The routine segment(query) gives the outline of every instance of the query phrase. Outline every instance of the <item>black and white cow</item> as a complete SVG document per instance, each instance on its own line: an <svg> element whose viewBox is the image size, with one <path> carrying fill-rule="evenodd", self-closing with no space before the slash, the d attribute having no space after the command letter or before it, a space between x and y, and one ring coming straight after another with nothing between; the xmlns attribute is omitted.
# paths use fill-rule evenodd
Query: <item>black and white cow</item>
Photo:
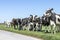
<svg viewBox="0 0 60 40"><path fill-rule="evenodd" d="M35 25L33 21L34 21L34 17L35 16L31 15L29 17L29 25L28 30L32 31Z"/></svg>
<svg viewBox="0 0 60 40"><path fill-rule="evenodd" d="M10 21L4 21L5 27L11 27L11 25Z"/></svg>
<svg viewBox="0 0 60 40"><path fill-rule="evenodd" d="M45 12L44 16L45 15L47 17L49 17L50 21L51 28L52 32L51 30L52 33L56 33L56 27L57 29L56 25L60 25L60 15L57 14L51 11L53 11L53 8L49 9ZM60 27L58 28L60 29ZM59 30L59 31L60 31L60 30Z"/></svg>
<svg viewBox="0 0 60 40"><path fill-rule="evenodd" d="M23 29L23 30L27 30L29 22L29 18L23 18L22 20L22 24L21 22Z"/></svg>
<svg viewBox="0 0 60 40"><path fill-rule="evenodd" d="M40 19L41 18L36 15L30 15L29 20L29 30L38 31L42 30L41 29L41 24L42 20Z"/></svg>
<svg viewBox="0 0 60 40"><path fill-rule="evenodd" d="M13 18L12 21L12 25L13 23L14 29L20 28L19 29L20 31L21 27L21 19L17 18L18 19Z"/></svg>
<svg viewBox="0 0 60 40"><path fill-rule="evenodd" d="M48 29L50 24L50 18L43 15L42 18L42 26L43 24L42 28L44 28L45 33L46 32L49 32L51 30ZM45 27L43 27L43 26L44 26Z"/></svg>
<svg viewBox="0 0 60 40"><path fill-rule="evenodd" d="M36 27L36 31L41 31L42 29L42 18L37 16L35 19Z"/></svg>

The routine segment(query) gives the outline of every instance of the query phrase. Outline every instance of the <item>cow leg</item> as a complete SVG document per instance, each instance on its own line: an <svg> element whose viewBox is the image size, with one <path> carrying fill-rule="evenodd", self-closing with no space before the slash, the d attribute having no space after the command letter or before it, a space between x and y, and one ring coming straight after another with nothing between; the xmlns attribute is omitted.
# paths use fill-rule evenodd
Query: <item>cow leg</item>
<svg viewBox="0 0 60 40"><path fill-rule="evenodd" d="M9 25L7 25L8 27L9 29Z"/></svg>
<svg viewBox="0 0 60 40"><path fill-rule="evenodd" d="M38 31L41 31L42 29L42 25L40 24L38 24Z"/></svg>
<svg viewBox="0 0 60 40"><path fill-rule="evenodd" d="M56 34L56 28L54 24L53 29L53 34Z"/></svg>
<svg viewBox="0 0 60 40"><path fill-rule="evenodd" d="M20 26L19 24L19 30L22 30L23 29L21 24Z"/></svg>
<svg viewBox="0 0 60 40"><path fill-rule="evenodd" d="M30 30L29 28L30 31L34 30L33 27L33 25L30 25Z"/></svg>
<svg viewBox="0 0 60 40"><path fill-rule="evenodd" d="M40 31L42 31L42 24L40 24Z"/></svg>
<svg viewBox="0 0 60 40"><path fill-rule="evenodd" d="M14 29L16 29L16 25L14 25Z"/></svg>
<svg viewBox="0 0 60 40"><path fill-rule="evenodd" d="M39 31L40 27L38 23L36 25L36 31Z"/></svg>
<svg viewBox="0 0 60 40"><path fill-rule="evenodd" d="M14 24L14 28L15 30L15 26Z"/></svg>
<svg viewBox="0 0 60 40"><path fill-rule="evenodd" d="M33 31L33 23L29 23L28 31L29 29L29 31Z"/></svg>
<svg viewBox="0 0 60 40"><path fill-rule="evenodd" d="M17 25L17 30L19 26L20 25Z"/></svg>
<svg viewBox="0 0 60 40"><path fill-rule="evenodd" d="M8 26L11 27L11 25Z"/></svg>
<svg viewBox="0 0 60 40"><path fill-rule="evenodd" d="M51 24L51 33L53 33L53 26Z"/></svg>
<svg viewBox="0 0 60 40"><path fill-rule="evenodd" d="M24 30L26 30L26 26L24 24L23 29Z"/></svg>
<svg viewBox="0 0 60 40"><path fill-rule="evenodd" d="M27 28L28 30L29 32L30 25L29 23Z"/></svg>
<svg viewBox="0 0 60 40"><path fill-rule="evenodd" d="M33 31L36 31L36 24L34 24L33 27Z"/></svg>
<svg viewBox="0 0 60 40"><path fill-rule="evenodd" d="M41 31L42 30L42 26L43 25L39 24L37 26L37 31Z"/></svg>
<svg viewBox="0 0 60 40"><path fill-rule="evenodd" d="M38 31L38 24L36 24L36 31Z"/></svg>
<svg viewBox="0 0 60 40"><path fill-rule="evenodd" d="M56 32L56 25L54 24L55 25L51 25L51 33L55 34Z"/></svg>
<svg viewBox="0 0 60 40"><path fill-rule="evenodd" d="M60 26L58 26L58 30L60 33Z"/></svg>
<svg viewBox="0 0 60 40"><path fill-rule="evenodd" d="M50 26L46 25L44 29L46 33L47 31L48 33L48 27Z"/></svg>
<svg viewBox="0 0 60 40"><path fill-rule="evenodd" d="M25 30L25 26L23 26L23 30Z"/></svg>
<svg viewBox="0 0 60 40"><path fill-rule="evenodd" d="M7 26L10 27L10 25Z"/></svg>
<svg viewBox="0 0 60 40"><path fill-rule="evenodd" d="M22 30L20 29L21 25L19 25L19 30Z"/></svg>
<svg viewBox="0 0 60 40"><path fill-rule="evenodd" d="M56 25L54 21L50 20L51 29L51 33L54 33L55 35L56 31Z"/></svg>
<svg viewBox="0 0 60 40"><path fill-rule="evenodd" d="M28 31L32 30L31 29L31 26L33 26L29 23L28 27Z"/></svg>
<svg viewBox="0 0 60 40"><path fill-rule="evenodd" d="M31 24L29 28L30 31L34 30L33 29L33 25Z"/></svg>

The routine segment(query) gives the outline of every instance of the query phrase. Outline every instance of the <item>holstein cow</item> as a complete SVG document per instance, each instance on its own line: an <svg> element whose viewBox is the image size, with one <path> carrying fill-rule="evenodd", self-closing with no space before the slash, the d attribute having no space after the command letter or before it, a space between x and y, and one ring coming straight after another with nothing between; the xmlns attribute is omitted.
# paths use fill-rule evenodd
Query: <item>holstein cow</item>
<svg viewBox="0 0 60 40"><path fill-rule="evenodd" d="M41 31L42 29L42 21L41 17L38 17L38 15L35 19L36 27L36 31Z"/></svg>
<svg viewBox="0 0 60 40"><path fill-rule="evenodd" d="M17 18L18 19L13 18L12 21L12 23L14 27L14 29L17 29L17 27L20 31L22 28L21 23L21 19Z"/></svg>
<svg viewBox="0 0 60 40"><path fill-rule="evenodd" d="M4 21L5 27L11 27L10 21Z"/></svg>
<svg viewBox="0 0 60 40"><path fill-rule="evenodd" d="M46 27L45 28L44 31L47 32L49 32L49 28L48 30L50 23L50 18L43 15L42 18L42 25Z"/></svg>
<svg viewBox="0 0 60 40"><path fill-rule="evenodd" d="M31 30L35 31L36 30L36 26L35 19L36 16L32 15L30 15L29 20L29 26L28 30L33 31Z"/></svg>
<svg viewBox="0 0 60 40"><path fill-rule="evenodd" d="M18 26L19 30L22 30L23 29L22 24L22 19L18 18L17 21L18 19Z"/></svg>
<svg viewBox="0 0 60 40"><path fill-rule="evenodd" d="M39 17L36 15L30 15L29 20L29 30L38 31L42 30L41 29L41 21L40 17Z"/></svg>
<svg viewBox="0 0 60 40"><path fill-rule="evenodd" d="M23 30L27 30L28 26L28 24L29 18L23 18L22 20L22 24L21 22L23 29Z"/></svg>
<svg viewBox="0 0 60 40"><path fill-rule="evenodd" d="M28 30L32 31L33 29L33 15L30 15L29 20L29 25Z"/></svg>
<svg viewBox="0 0 60 40"><path fill-rule="evenodd" d="M45 15L47 17L49 17L50 21L51 28L52 32L51 30L52 33L56 33L56 27L57 29L56 25L60 25L60 15L57 14L51 11L53 11L53 8L49 9L45 12L44 16ZM60 28L59 26L59 30L60 32Z"/></svg>
<svg viewBox="0 0 60 40"><path fill-rule="evenodd" d="M13 18L12 21L14 29L16 29L18 28L18 24L17 19ZM17 25L17 28L16 27Z"/></svg>

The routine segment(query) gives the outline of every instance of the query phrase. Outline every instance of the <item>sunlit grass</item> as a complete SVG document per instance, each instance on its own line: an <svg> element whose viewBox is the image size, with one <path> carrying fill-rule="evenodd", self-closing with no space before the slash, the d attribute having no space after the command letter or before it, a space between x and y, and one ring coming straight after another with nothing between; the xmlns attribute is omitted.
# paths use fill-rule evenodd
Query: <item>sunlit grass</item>
<svg viewBox="0 0 60 40"><path fill-rule="evenodd" d="M14 27L6 28L5 25L0 25L0 30L4 30L17 33L26 35L35 37L40 38L44 40L60 40L60 33L53 34L49 33L39 32L34 31L36 32L32 31L30 31L24 30L26 31L20 30L16 30L12 28ZM41 29L44 30L46 28Z"/></svg>

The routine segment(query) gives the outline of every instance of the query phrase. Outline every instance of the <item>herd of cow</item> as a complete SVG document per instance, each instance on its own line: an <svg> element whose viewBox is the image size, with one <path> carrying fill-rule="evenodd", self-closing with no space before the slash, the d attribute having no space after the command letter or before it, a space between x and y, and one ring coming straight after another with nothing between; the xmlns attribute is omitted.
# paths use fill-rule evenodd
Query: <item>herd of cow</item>
<svg viewBox="0 0 60 40"><path fill-rule="evenodd" d="M9 27L11 25L12 26L13 24L14 29L24 30L28 29L26 30L33 31L42 31L42 25L46 26L49 27L47 26L51 27L51 31L52 33L56 33L58 31L59 33L60 29L60 26L59 28L60 24L60 15L55 13L54 11L53 13L53 8L49 8L43 15L42 17L38 17L37 15L33 16L35 15L30 15L29 17L21 19L19 18L15 19L14 17L10 23L5 21L4 23ZM57 25L58 25L58 26L57 27ZM57 30L56 31L56 29L57 29Z"/></svg>

